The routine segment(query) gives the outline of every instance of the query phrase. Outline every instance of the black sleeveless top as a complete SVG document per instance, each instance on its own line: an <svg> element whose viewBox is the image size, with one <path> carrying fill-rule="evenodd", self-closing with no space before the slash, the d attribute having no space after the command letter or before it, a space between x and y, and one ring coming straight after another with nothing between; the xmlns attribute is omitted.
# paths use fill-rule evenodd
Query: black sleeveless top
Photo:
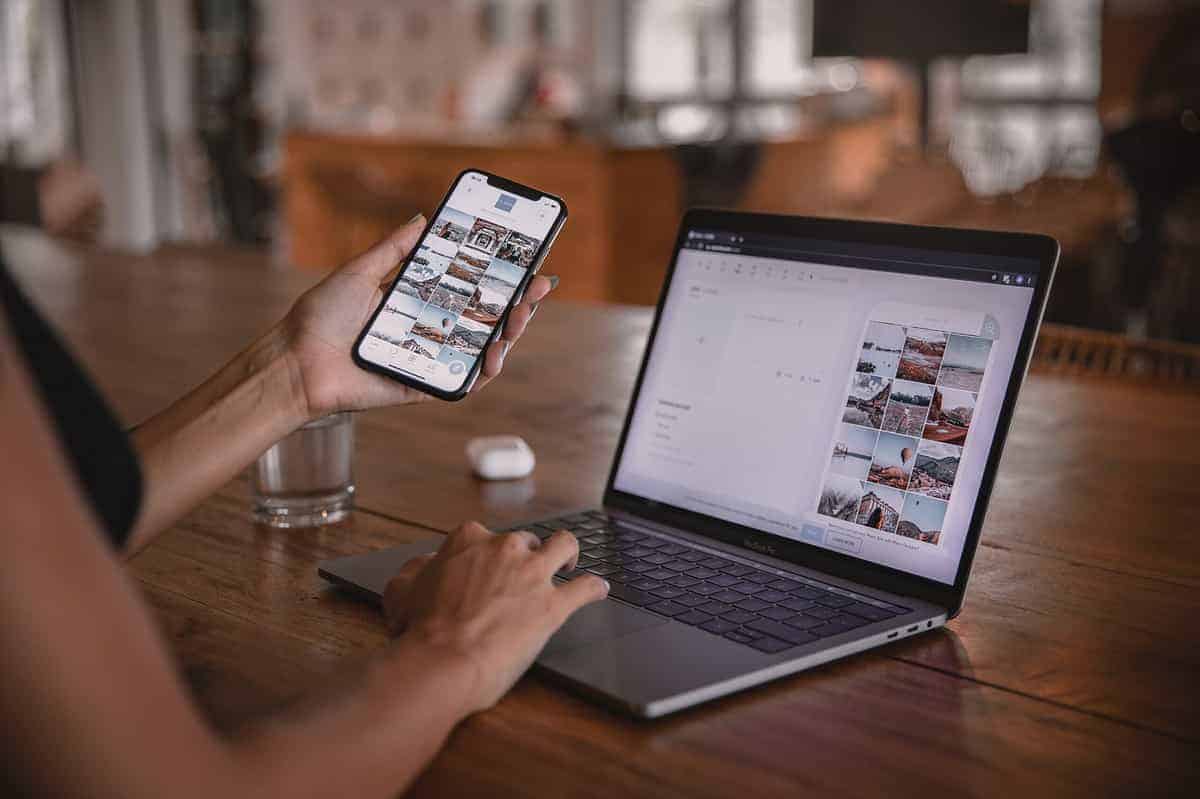
<svg viewBox="0 0 1200 799"><path fill-rule="evenodd" d="M0 261L0 312L34 382L40 399L52 420L59 442L67 456L85 496L115 547L121 548L131 530L141 505L142 479L139 463L125 433L99 393L66 349L56 334L31 305Z"/></svg>

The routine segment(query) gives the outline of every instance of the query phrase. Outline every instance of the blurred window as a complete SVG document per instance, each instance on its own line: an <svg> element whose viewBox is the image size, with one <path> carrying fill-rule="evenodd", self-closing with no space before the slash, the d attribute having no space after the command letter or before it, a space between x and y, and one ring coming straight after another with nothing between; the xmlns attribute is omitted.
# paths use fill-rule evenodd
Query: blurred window
<svg viewBox="0 0 1200 799"><path fill-rule="evenodd" d="M63 10L60 0L3 0L0 4L0 157L11 157L20 163L35 165L53 160L65 153L70 138L71 122L69 86L69 66L65 45Z"/></svg>
<svg viewBox="0 0 1200 799"><path fill-rule="evenodd" d="M1095 172L1100 152L1102 131L1096 107L1100 86L1100 60L1102 0L1035 0L1032 6L1029 54L1006 56L983 56L966 59L961 68L961 105L954 118L950 151L973 191L986 195L1014 192L1046 174L1083 178Z"/></svg>

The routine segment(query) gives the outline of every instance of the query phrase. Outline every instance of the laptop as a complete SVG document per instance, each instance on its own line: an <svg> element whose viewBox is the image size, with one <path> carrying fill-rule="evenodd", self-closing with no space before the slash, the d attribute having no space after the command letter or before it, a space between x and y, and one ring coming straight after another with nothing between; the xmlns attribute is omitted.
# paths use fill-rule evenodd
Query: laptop
<svg viewBox="0 0 1200 799"><path fill-rule="evenodd" d="M942 626L959 612L1017 394L1027 368L1059 252L1056 241L1042 236L698 210L683 219L601 505L519 525L543 538L564 527L581 541L578 568L561 580L592 572L611 582L610 597L575 614L541 652L536 665L580 691L637 717L657 717ZM441 539L322 563L319 572L325 579L368 597L380 598L387 581L407 559L436 548Z"/></svg>

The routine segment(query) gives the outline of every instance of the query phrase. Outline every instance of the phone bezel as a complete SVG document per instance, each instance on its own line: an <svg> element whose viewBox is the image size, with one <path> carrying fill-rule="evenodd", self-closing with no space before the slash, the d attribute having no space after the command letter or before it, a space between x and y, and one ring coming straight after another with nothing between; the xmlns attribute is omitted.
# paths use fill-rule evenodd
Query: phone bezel
<svg viewBox="0 0 1200 799"><path fill-rule="evenodd" d="M406 256L396 278L389 284L379 304L355 340L351 353L354 363L365 370L382 375L427 394L446 401L459 401L468 395L482 369L486 351L503 332L512 308L522 299L529 283L539 271L550 248L565 222L568 214L566 203L560 196L525 185L478 168L466 168L456 176L432 215L427 218L426 224L417 240L418 244L425 239L434 223L439 217L458 185L471 173L485 176L487 184L532 201L550 199L558 203L559 211L549 231L542 241L531 265L488 338L483 349L471 368L464 376L461 386L454 390L441 389L414 376L368 360L360 355L359 349L398 283L404 276L418 250L417 246Z"/></svg>

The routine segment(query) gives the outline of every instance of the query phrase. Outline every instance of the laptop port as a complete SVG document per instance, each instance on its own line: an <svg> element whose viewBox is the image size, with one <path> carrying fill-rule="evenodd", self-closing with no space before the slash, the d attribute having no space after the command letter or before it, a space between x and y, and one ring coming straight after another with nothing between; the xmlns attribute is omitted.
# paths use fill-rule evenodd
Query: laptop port
<svg viewBox="0 0 1200 799"><path fill-rule="evenodd" d="M897 637L898 633L898 631L888 634L887 637L888 639L892 639Z"/></svg>
<svg viewBox="0 0 1200 799"><path fill-rule="evenodd" d="M919 627L919 625L915 625L907 629L907 633L912 633L917 631Z"/></svg>

